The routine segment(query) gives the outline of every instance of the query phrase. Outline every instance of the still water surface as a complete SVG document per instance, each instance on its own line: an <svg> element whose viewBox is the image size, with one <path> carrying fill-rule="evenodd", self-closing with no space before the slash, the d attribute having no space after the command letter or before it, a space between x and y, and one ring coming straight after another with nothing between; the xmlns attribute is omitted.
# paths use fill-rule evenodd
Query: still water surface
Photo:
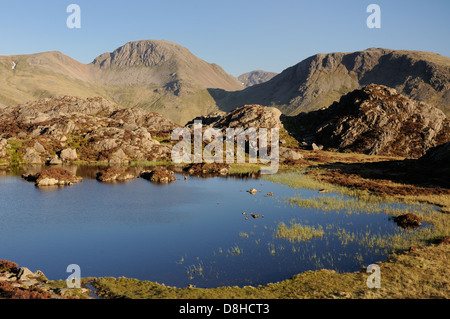
<svg viewBox="0 0 450 319"><path fill-rule="evenodd" d="M88 174L82 170L76 173L84 177L83 182L70 187L51 189L41 189L15 175L0 175L0 259L11 260L32 270L42 270L49 279L66 279L70 274L65 272L68 264L79 264L82 277L126 277L153 281L179 287L194 285L198 287L213 287L225 285L256 285L283 280L303 271L325 268L341 271L358 271L361 266L385 259L387 252L362 247L356 243L344 244L334 233L338 227L349 231L394 234L398 227L384 214L349 214L294 207L286 203L286 197L299 195L303 197L318 196L317 191L291 188L260 179L225 177L204 178L190 177L186 180L178 173L176 182L166 185L155 185L141 178L119 184L105 184L94 180L92 170ZM298 243L294 243L275 237L276 229L281 221L287 224L294 219L298 223L313 226L323 226L325 236ZM245 218L242 212L260 214L259 218ZM253 196L246 191L253 187L261 191ZM273 192L274 196L264 197L268 192Z"/></svg>

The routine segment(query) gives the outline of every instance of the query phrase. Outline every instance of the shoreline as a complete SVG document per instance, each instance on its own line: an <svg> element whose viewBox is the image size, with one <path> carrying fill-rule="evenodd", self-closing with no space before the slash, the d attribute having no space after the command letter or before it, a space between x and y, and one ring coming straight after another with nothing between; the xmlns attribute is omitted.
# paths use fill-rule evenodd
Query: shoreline
<svg viewBox="0 0 450 319"><path fill-rule="evenodd" d="M320 299L450 299L450 291L448 287L450 277L446 274L447 264L447 257L450 253L449 240L428 245L420 248L412 247L404 252L391 254L387 260L375 263L380 267L381 279L381 288L368 288L367 283L370 274L364 266L360 271L349 273L339 273L335 271L324 269L303 272L281 281L257 286L221 286L214 288L199 288L192 286L182 288L169 286L154 282L123 277L89 277L81 278L81 288L70 289L65 286L65 280L49 280L45 279L35 284L37 288L27 288L28 280L24 285L16 284L17 290L23 292L29 290L45 292L51 291L51 295L46 298L39 296L24 299L167 299ZM6 281L1 278L11 273L0 270L0 283ZM4 293L0 284L0 299L4 299Z"/></svg>
<svg viewBox="0 0 450 319"><path fill-rule="evenodd" d="M379 262L383 276L393 280L388 287L376 290L368 290L364 285L369 274L363 270L352 273L339 273L325 269L300 273L279 282L254 287L250 286L242 287L225 286L214 288L200 288L192 287L178 288L152 282L122 277L118 278L106 277L94 278L90 277L82 278L83 285L90 281L101 298L126 298L137 299L141 297L145 299L199 298L216 299L228 298L257 299L273 298L277 299L304 298L360 299L371 298L450 298L450 291L445 290L450 281L449 276L445 276L446 263L441 259L450 254L450 245L438 241L449 241L445 235L429 241L419 248L414 246L392 254L384 261ZM410 185L415 192L410 195L399 194L398 190L406 186L390 180L370 179L343 171L336 171L322 166L332 164L337 159L349 164L356 163L360 165L373 162L374 157L357 154L340 154L329 152L309 152L303 161L290 165L279 166L282 171L293 172L307 171L307 175L319 182L358 191L367 191L367 185L374 186L368 191L382 198L394 198L407 202L421 202L430 203L440 208L440 213L447 217L449 190L441 188L441 193L434 194L436 189ZM241 173L255 173L255 165L245 166L235 169ZM425 294L419 294L417 289L409 289L408 284L415 287L420 283L429 283L422 286L422 290L429 291ZM410 265L418 262L432 270L428 277L424 270ZM64 281L48 281L61 286ZM385 186L378 193L376 185L381 185ZM377 157L380 163L390 159ZM76 298L90 298L80 294ZM436 288L440 286L443 288L441 292ZM400 279L404 276L411 279ZM169 162L161 166L169 166ZM67 298L75 298L71 295Z"/></svg>

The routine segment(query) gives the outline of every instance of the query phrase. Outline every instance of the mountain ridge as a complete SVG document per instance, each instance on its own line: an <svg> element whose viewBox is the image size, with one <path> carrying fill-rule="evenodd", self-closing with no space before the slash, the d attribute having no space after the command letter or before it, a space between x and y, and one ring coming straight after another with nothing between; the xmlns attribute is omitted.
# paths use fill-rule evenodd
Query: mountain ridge
<svg viewBox="0 0 450 319"><path fill-rule="evenodd" d="M450 58L435 53L422 51L398 50L379 48L370 48L362 51L349 52L319 53L309 57L290 67L268 81L237 92L225 92L218 90L213 92L217 102L223 110L229 110L231 106L236 107L252 103L278 107L285 115L294 115L326 107L339 99L342 95L369 84L374 83L391 87L413 99L425 102L438 107L446 113L450 114Z"/></svg>
<svg viewBox="0 0 450 319"><path fill-rule="evenodd" d="M245 105L255 104L278 107L284 114L291 116L329 106L343 95L366 85L374 83L391 87L412 99L425 102L442 110L448 115L450 111L450 58L432 52L374 48L353 52L318 53L286 69L266 82L245 88L236 78L228 74L217 64L207 62L193 55L187 48L167 40L142 40L129 42L111 52L101 54L88 64L83 64L58 51L54 51L25 55L0 56L0 105L7 106L43 98L67 95L78 96L82 98L101 96L124 107L139 107L156 112L182 125L196 117L220 111L229 111Z"/></svg>

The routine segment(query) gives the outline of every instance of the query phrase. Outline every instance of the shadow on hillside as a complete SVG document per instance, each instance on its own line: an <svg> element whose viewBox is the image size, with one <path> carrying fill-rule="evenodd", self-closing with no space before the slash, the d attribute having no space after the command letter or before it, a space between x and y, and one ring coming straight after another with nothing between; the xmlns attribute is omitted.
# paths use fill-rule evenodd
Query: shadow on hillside
<svg viewBox="0 0 450 319"><path fill-rule="evenodd" d="M244 104L238 102L240 99L241 93L239 93L243 91L236 91L232 92L221 89L215 88L208 88L207 90L211 96L214 100L220 111L226 112L230 112L234 109L244 105Z"/></svg>
<svg viewBox="0 0 450 319"><path fill-rule="evenodd" d="M317 167L326 169L330 172L335 172L336 178L335 182L342 184L346 184L345 175L348 179L349 186L351 186L351 175L368 180L373 180L381 183L387 180L397 183L428 189L435 189L432 193L446 193L450 194L450 169L449 165L439 166L427 165L418 160L408 159L404 160L399 160L375 162L353 163L344 163L340 162L325 164L319 164ZM333 178L331 173L329 180ZM442 192L437 189L442 189Z"/></svg>

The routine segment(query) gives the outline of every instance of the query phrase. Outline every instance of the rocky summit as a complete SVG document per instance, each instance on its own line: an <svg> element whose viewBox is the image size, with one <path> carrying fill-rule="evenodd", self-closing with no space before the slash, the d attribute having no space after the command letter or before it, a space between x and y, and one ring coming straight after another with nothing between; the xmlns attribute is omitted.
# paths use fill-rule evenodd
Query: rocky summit
<svg viewBox="0 0 450 319"><path fill-rule="evenodd" d="M179 126L156 113L134 108L124 109L102 98L90 98L84 99L68 96L57 98L40 100L2 109L0 113L0 160L4 162L38 164L59 164L76 161L89 162L105 161L111 164L122 164L134 161L154 161L170 159L170 148L161 144L153 138L151 134L163 134Z"/></svg>
<svg viewBox="0 0 450 319"><path fill-rule="evenodd" d="M442 111L425 103L414 101L399 93L394 89L380 85L369 85L345 95L339 101L324 109L307 113L302 113L294 117L285 117L284 121L287 128L295 132L298 138L304 142L320 144L330 149L337 149L341 151L349 151L374 155L392 155L413 158L417 158L423 155L431 148L450 141L450 122Z"/></svg>
<svg viewBox="0 0 450 319"><path fill-rule="evenodd" d="M263 128L283 128L283 125L280 120L281 111L273 107L267 107L259 105L246 105L236 109L228 113L224 112L216 112L206 116L198 117L186 124L186 126L191 127L194 123L194 121L201 121L203 125L220 129L233 128L241 128L245 129L252 127L256 129Z"/></svg>

